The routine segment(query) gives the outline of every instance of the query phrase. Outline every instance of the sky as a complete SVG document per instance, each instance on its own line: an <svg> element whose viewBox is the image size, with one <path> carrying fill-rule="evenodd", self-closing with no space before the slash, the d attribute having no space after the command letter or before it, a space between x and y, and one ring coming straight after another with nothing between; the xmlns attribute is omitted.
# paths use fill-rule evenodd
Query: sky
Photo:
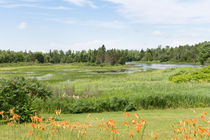
<svg viewBox="0 0 210 140"><path fill-rule="evenodd" d="M165 46L167 45L174 46L197 43L210 40L210 0L0 0L0 50L29 51L42 51L44 52L55 49L61 50L81 50L96 49L104 44L107 49L117 48L118 49L135 49L137 50L149 48L155 48L160 45Z"/></svg>

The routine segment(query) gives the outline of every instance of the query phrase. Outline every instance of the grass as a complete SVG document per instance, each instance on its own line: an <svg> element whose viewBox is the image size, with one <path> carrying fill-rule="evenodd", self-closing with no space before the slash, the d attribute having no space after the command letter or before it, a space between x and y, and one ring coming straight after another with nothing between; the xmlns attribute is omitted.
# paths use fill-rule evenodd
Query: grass
<svg viewBox="0 0 210 140"><path fill-rule="evenodd" d="M124 66L112 66L108 65L102 66L91 66L81 63L83 64L60 64L56 65L48 64L24 66L5 66L0 68L0 77L7 78L11 76L15 76L36 77L40 78L42 83L49 86L54 92L56 96L51 100L46 103L42 103L38 102L38 110L45 112L50 112L56 109L61 109L67 113L80 112L91 110L91 112L99 112L95 110L106 111L123 111L129 104L133 104L138 109L171 108L184 107L182 108L195 107L210 107L210 83L204 81L200 82L176 83L169 81L169 77L181 71L194 71L202 68L171 68L163 70L150 70L146 72L137 71L132 73L128 73L123 71L141 70L142 69L126 65ZM116 97L120 100L125 100L126 103L124 108L121 104L114 104L113 97ZM116 106L115 109L107 109L101 108L97 109L98 106L103 107L105 106L101 104L99 105L95 103L101 103L104 102L107 104L108 108L112 105ZM72 97L73 96L79 96L81 99L74 101L70 101L68 97ZM59 98L66 98L67 101L59 100ZM77 111L72 111L71 108L77 108ZM85 107L90 106L89 110ZM78 108L83 106L84 108Z"/></svg>
<svg viewBox="0 0 210 140"><path fill-rule="evenodd" d="M177 123L182 120L187 120L190 118L197 120L200 120L200 115L205 111L210 114L210 108L197 108L195 114L188 109L178 109L172 110L174 109L158 110L142 110L135 112L129 113L131 114L138 113L141 119L145 119L147 122L147 127L145 130L145 139L151 139L154 133L158 134L160 140L167 140L171 139L174 135L173 134L173 130L172 125ZM77 138L77 133L71 134L70 136L70 129L61 130L60 132L55 134L53 139L55 140L60 139L58 140L73 139L108 139L107 133L103 132L100 132L98 126L101 119L105 122L111 119L116 121L116 129L120 131L119 136L115 139L120 139L124 140L129 139L128 129L122 124L129 119L127 119L125 117L123 112L106 112L104 113L92 113L90 118L87 119L88 114L63 114L59 117L60 121L66 121L84 123L93 125L93 127L87 130L87 134L83 137ZM17 125L16 127L12 127L7 125L0 125L1 133L0 140L10 140L14 139L18 140L25 139L39 139L38 134L45 139L52 136L48 136L47 135L48 132L51 135L51 131L47 132L43 132L38 133L37 136L29 136L28 131L33 129L28 125L21 124L23 125ZM42 117L46 118L54 116L53 114L43 114ZM198 121L204 126L208 128L210 127L202 121ZM136 117L130 116L130 119ZM41 133L46 133L44 134Z"/></svg>
<svg viewBox="0 0 210 140"><path fill-rule="evenodd" d="M41 113L43 118L47 118L54 115L45 113L52 112L57 109L62 109L62 112L66 114L62 114L58 121L68 120L72 122L78 121L79 122L91 123L94 127L89 129L85 137L79 137L77 132L70 134L67 128L59 134L55 134L54 140L61 139L110 139L106 132L101 132L98 130L99 120L107 121L111 119L117 121L117 128L120 132L120 136L117 136L117 139L128 140L129 136L126 128L122 125L125 120L125 117L122 112L114 112L92 113L91 119L87 120L87 114L67 114L69 113L93 112L110 111L122 111L131 104L139 111L132 113L139 113L141 119L147 120L148 124L145 133L145 138L150 138L155 133L159 134L159 139L164 140L172 139L172 130L171 125L181 120L185 120L191 118L199 120L199 115L204 111L210 113L210 83L203 81L194 81L183 83L175 83L170 81L169 77L181 71L196 71L202 68L171 68L163 70L149 70L145 72L140 72L141 68L132 67L127 65L123 66L112 66L108 65L100 66L90 66L87 64L60 64L56 65L48 64L8 64L10 65L2 64L0 68L0 78L7 78L15 76L24 76L30 78L37 77L44 84L49 86L54 92L54 96L46 102L36 102L35 105L37 110ZM27 123L26 126L23 124L11 127L0 122L0 140L14 139L18 140L25 139L47 139L51 135L51 131L47 130L45 132L37 133L37 137L32 137L28 135L28 131L32 129L30 127ZM196 107L197 114L194 114L188 109L183 108ZM79 99L71 99L75 95L79 96ZM198 107L208 107L206 108L197 108ZM164 108L164 110L160 110L160 108ZM202 121L202 125L206 126ZM143 110L142 108L147 109L149 110ZM132 71L137 70L136 73ZM106 107L109 109L104 109Z"/></svg>

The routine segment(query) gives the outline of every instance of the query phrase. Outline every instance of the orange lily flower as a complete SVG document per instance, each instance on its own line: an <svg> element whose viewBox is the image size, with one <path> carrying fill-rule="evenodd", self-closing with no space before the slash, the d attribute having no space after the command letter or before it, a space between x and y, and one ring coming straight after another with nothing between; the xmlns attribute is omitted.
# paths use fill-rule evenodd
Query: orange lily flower
<svg viewBox="0 0 210 140"><path fill-rule="evenodd" d="M155 133L154 132L153 138L156 139L160 136L159 135Z"/></svg>
<svg viewBox="0 0 210 140"><path fill-rule="evenodd" d="M127 111L125 114L126 117L129 117L130 115Z"/></svg>
<svg viewBox="0 0 210 140"><path fill-rule="evenodd" d="M129 133L130 138L131 137L135 136L134 135L134 134L131 130Z"/></svg>
<svg viewBox="0 0 210 140"><path fill-rule="evenodd" d="M3 109L0 113L2 116L5 112Z"/></svg>
<svg viewBox="0 0 210 140"><path fill-rule="evenodd" d="M33 133L33 131L31 130L27 133L30 135L34 134Z"/></svg>

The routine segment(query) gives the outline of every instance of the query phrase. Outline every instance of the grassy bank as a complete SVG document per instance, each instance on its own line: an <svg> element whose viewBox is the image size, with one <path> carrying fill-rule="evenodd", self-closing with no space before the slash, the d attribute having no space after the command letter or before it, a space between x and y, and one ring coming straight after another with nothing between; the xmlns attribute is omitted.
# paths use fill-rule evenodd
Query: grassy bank
<svg viewBox="0 0 210 140"><path fill-rule="evenodd" d="M161 62L156 60L154 61L135 61L135 63L144 64L187 64L196 65L200 65L200 62L179 62L177 61L178 62L174 61Z"/></svg>
<svg viewBox="0 0 210 140"><path fill-rule="evenodd" d="M48 127L52 128L46 124L41 124L46 127L44 131L40 130L33 129L29 124L25 124L13 126L9 125L0 125L0 129L1 129L0 133L1 135L0 139L5 140L14 139L18 140L25 139L47 139L45 140L52 139L56 140L77 139L89 139L87 140L95 139L124 139L122 140L131 139L138 139L137 134L135 128L131 127L129 128L122 124L125 122L131 121L131 119L137 119L132 114L138 113L141 121L143 119L147 121L146 128L144 134L144 139L154 139L155 132L158 136L158 139L163 140L168 140L176 137L180 139L184 139L184 135L177 135L173 133L174 128L172 126L177 125L179 121L191 119L197 120L196 126L201 124L203 128L204 127L209 128L209 126L204 121L200 119L200 115L203 115L203 111L207 112L207 116L210 112L210 108L195 109L195 111L193 114L192 110L186 109L177 109L173 110L169 109L165 110L153 110L151 111L147 110L143 110L135 112L130 113L130 117L126 118L123 112L96 113L90 114L92 115L86 114L62 114L58 117L58 121L70 121L69 124L72 125L76 122L79 124L89 124L92 126L86 129L86 134L77 136L79 135L81 129L83 129L79 127L72 130L67 125L65 129L62 128L53 130L48 128ZM100 129L101 122L105 123L110 120L115 121L115 129L120 132L113 138L111 136L110 130ZM52 114L43 114L42 117L45 118L52 117L56 116ZM133 138L128 135L130 131L134 132L134 136ZM29 136L29 131L33 130L33 134ZM52 135L51 131L56 132ZM208 137L203 139L208 140Z"/></svg>

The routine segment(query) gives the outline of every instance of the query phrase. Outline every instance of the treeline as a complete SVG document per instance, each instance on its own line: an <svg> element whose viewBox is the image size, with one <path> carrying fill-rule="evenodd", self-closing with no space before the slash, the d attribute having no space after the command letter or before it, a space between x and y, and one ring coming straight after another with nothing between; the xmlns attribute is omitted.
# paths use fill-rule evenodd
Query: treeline
<svg viewBox="0 0 210 140"><path fill-rule="evenodd" d="M205 42L194 45L186 45L177 47L173 47L167 46L163 48L160 45L157 49L137 50L124 50L114 49L106 50L104 45L97 49L85 51L86 50L79 51L75 51L69 50L65 52L61 50L51 50L47 53L37 52L26 52L19 51L21 52L16 52L8 50L0 50L0 63L10 63L25 62L48 63L67 63L82 62L97 63L95 64L109 63L113 65L116 64L125 64L125 62L138 61L153 61L168 62L166 61L175 62L183 62L196 63L200 62L202 64L210 64L210 42Z"/></svg>

